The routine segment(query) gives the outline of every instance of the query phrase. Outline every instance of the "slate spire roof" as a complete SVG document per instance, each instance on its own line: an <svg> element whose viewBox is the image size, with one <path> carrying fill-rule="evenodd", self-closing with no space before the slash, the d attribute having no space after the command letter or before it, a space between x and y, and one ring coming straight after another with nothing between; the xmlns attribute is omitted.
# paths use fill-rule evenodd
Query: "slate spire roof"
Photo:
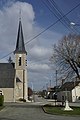
<svg viewBox="0 0 80 120"><path fill-rule="evenodd" d="M14 54L17 53L27 53L25 49L24 40L23 32L22 27L21 19L19 19L19 23L18 32L17 39L16 48L14 52Z"/></svg>

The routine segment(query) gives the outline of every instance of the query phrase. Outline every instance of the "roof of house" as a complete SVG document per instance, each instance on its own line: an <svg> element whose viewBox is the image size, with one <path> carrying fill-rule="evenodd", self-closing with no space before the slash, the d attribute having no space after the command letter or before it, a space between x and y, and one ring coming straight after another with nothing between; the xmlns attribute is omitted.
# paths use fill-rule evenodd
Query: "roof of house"
<svg viewBox="0 0 80 120"><path fill-rule="evenodd" d="M61 87L61 90L64 91L66 90L71 91L73 88L74 90L74 87L78 85L80 82L80 81L77 81L73 82L68 82L64 83Z"/></svg>
<svg viewBox="0 0 80 120"><path fill-rule="evenodd" d="M14 86L15 70L12 64L10 63L0 63L0 88L13 88Z"/></svg>

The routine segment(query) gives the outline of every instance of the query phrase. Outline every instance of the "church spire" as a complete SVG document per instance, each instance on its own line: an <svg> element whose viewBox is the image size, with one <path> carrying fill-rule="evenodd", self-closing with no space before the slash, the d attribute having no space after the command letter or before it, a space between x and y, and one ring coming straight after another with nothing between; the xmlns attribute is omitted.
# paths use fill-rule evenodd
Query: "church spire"
<svg viewBox="0 0 80 120"><path fill-rule="evenodd" d="M21 10L20 12L19 23L18 32L17 39L16 48L14 52L14 54L17 53L26 53L24 41L23 30L22 29L21 16Z"/></svg>

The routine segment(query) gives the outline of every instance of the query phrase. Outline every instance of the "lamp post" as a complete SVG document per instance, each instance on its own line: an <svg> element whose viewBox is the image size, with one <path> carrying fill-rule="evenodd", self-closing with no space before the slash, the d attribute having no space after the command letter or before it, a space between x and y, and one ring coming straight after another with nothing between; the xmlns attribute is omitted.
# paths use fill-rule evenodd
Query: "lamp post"
<svg viewBox="0 0 80 120"><path fill-rule="evenodd" d="M80 24L74 22L70 22L70 25L75 26L80 26Z"/></svg>
<svg viewBox="0 0 80 120"><path fill-rule="evenodd" d="M56 71L56 94L57 92L57 69Z"/></svg>
<svg viewBox="0 0 80 120"><path fill-rule="evenodd" d="M46 90L48 90L48 83L46 83Z"/></svg>
<svg viewBox="0 0 80 120"><path fill-rule="evenodd" d="M78 26L80 27L80 24L74 22L70 22L71 27ZM78 66L80 69L80 55L79 53L78 60ZM80 77L79 78L80 80Z"/></svg>
<svg viewBox="0 0 80 120"><path fill-rule="evenodd" d="M75 103L77 99L77 96L76 96L76 82L77 80L75 81L74 79L74 92L75 92L75 95L74 96L75 96ZM77 78L76 78L77 79Z"/></svg>
<svg viewBox="0 0 80 120"><path fill-rule="evenodd" d="M56 107L57 97L57 69L55 75L56 73L56 86L55 89L56 87L55 92L55 105Z"/></svg>
<svg viewBox="0 0 80 120"><path fill-rule="evenodd" d="M51 87L51 79L50 81L50 89Z"/></svg>
<svg viewBox="0 0 80 120"><path fill-rule="evenodd" d="M74 22L70 22L71 29L72 28L77 26L80 27L80 24Z"/></svg>

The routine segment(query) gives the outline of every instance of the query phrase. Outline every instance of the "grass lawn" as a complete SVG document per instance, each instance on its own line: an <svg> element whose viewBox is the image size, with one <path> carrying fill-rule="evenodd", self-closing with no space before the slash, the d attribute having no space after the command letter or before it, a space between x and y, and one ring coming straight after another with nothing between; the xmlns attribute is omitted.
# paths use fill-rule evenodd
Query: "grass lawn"
<svg viewBox="0 0 80 120"><path fill-rule="evenodd" d="M45 105L43 108L43 110L47 113L51 114L64 115L72 115L70 116L74 115L72 116L80 115L80 107L70 107L74 110L72 111L65 111L63 110L64 108L65 107L57 106Z"/></svg>

